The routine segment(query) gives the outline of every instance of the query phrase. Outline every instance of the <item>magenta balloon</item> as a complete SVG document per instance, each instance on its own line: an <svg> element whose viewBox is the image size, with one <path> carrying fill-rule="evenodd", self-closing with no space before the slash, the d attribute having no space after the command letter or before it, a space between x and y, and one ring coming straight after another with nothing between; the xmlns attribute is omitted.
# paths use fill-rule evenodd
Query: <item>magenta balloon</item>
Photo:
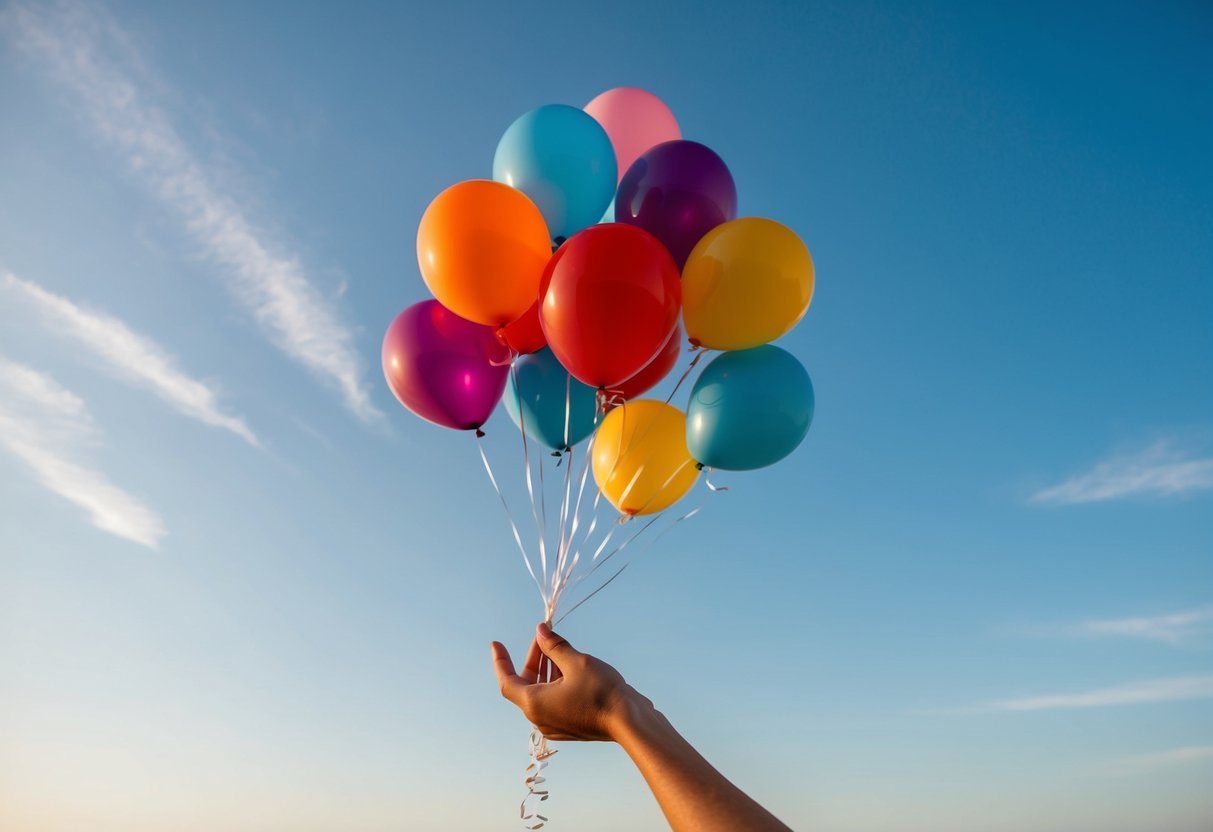
<svg viewBox="0 0 1213 832"><path fill-rule="evenodd" d="M663 142L648 150L631 165L618 186L615 203L615 221L638 226L656 236L668 248L680 270L694 246L708 231L737 216L737 197L735 183L726 165L716 153L704 145L688 140Z"/></svg>
<svg viewBox="0 0 1213 832"><path fill-rule="evenodd" d="M493 328L468 321L456 315L434 300L427 300L407 308L396 317L385 334L382 349L382 365L389 387L404 406L421 417L442 426L460 430L475 430L485 423L503 394L508 375L509 350L498 341Z"/></svg>

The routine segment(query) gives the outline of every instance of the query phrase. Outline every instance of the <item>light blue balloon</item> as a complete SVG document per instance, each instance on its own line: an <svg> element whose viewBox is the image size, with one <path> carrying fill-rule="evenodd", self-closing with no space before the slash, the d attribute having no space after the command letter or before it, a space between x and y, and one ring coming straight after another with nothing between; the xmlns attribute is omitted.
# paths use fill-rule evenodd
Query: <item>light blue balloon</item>
<svg viewBox="0 0 1213 832"><path fill-rule="evenodd" d="M503 398L509 417L521 428L524 422L527 435L554 450L563 450L578 443L594 431L597 406L597 390L572 378L547 347L540 351L517 359ZM566 397L568 402L568 423L566 436Z"/></svg>
<svg viewBox="0 0 1213 832"><path fill-rule="evenodd" d="M788 456L804 439L813 418L815 397L808 373L795 357L778 347L765 345L751 349L722 353L707 366L693 387L687 412L687 444L692 457L707 467L729 470L749 470L768 466Z"/></svg>
<svg viewBox="0 0 1213 832"><path fill-rule="evenodd" d="M581 229L598 223L615 194L617 171L614 149L606 132L596 120L581 109L565 105L545 105L523 115L511 124L499 141L493 162L493 178L525 193L539 208L553 238L568 238Z"/></svg>

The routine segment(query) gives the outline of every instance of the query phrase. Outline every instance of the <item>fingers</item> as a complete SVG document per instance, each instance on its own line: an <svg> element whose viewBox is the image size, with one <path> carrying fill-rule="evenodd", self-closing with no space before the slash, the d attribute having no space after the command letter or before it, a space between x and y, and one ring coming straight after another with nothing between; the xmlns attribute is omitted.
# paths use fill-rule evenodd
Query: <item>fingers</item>
<svg viewBox="0 0 1213 832"><path fill-rule="evenodd" d="M549 625L541 623L537 626L536 635L536 642L543 653L549 657L557 667L582 654L571 646L567 640L552 631Z"/></svg>
<svg viewBox="0 0 1213 832"><path fill-rule="evenodd" d="M528 651L521 677L526 683L535 683L539 678L539 673L543 656L537 643L533 641Z"/></svg>
<svg viewBox="0 0 1213 832"><path fill-rule="evenodd" d="M522 671L520 675L523 680L529 684L540 682L556 681L563 676L560 670L553 662L551 658L547 656L541 651L537 642L532 642Z"/></svg>
<svg viewBox="0 0 1213 832"><path fill-rule="evenodd" d="M507 699L517 704L521 695L522 689L526 687L526 682L516 672L512 661L506 648L501 644L494 641L491 645L494 669L500 684L502 695Z"/></svg>

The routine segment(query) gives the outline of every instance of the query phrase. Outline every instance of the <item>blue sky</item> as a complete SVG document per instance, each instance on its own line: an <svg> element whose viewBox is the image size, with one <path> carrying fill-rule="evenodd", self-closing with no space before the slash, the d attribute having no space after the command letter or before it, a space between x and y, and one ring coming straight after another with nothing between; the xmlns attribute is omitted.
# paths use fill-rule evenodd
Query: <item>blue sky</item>
<svg viewBox="0 0 1213 832"><path fill-rule="evenodd" d="M564 628L572 642L613 662L734 780L799 830L1199 830L1213 825L1213 510L1213 58L1213 15L1202 4L1100 5L839 4L387 5L110 3L107 7L7 3L0 14L0 822L6 830L515 829L527 727L490 678L488 640L523 649L540 609L470 438L423 423L395 404L376 366L380 335L399 309L425 297L412 246L428 199L457 180L489 176L496 139L515 116L545 102L580 104L613 85L643 85L668 101L688 136L716 149L735 173L742 214L770 216L799 231L815 256L818 290L805 321L779 343L803 359L817 390L816 420L803 448L771 470L720 477L731 490L690 496L704 510L663 537ZM552 816L568 830L660 829L660 814L621 752L608 746L565 746L552 767ZM489 424L488 450L519 505L516 439L502 411Z"/></svg>

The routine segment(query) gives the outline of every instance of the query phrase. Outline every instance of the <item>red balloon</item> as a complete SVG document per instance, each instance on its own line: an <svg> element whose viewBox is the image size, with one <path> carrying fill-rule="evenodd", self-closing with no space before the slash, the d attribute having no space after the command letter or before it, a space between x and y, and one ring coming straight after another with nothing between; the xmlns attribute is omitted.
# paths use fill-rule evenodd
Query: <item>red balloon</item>
<svg viewBox="0 0 1213 832"><path fill-rule="evenodd" d="M664 347L641 371L618 386L619 397L625 400L630 400L648 391L666 377L676 365L682 349L682 328L676 324Z"/></svg>
<svg viewBox="0 0 1213 832"><path fill-rule="evenodd" d="M546 340L559 361L577 380L596 388L614 389L641 370L662 350L676 325L681 304L680 273L667 249L655 236L635 226L612 223L592 226L575 234L553 254L540 283L540 320Z"/></svg>
<svg viewBox="0 0 1213 832"><path fill-rule="evenodd" d="M527 311L518 319L497 329L496 334L499 341L515 353L521 355L537 352L547 344L539 318L539 304L537 299Z"/></svg>

